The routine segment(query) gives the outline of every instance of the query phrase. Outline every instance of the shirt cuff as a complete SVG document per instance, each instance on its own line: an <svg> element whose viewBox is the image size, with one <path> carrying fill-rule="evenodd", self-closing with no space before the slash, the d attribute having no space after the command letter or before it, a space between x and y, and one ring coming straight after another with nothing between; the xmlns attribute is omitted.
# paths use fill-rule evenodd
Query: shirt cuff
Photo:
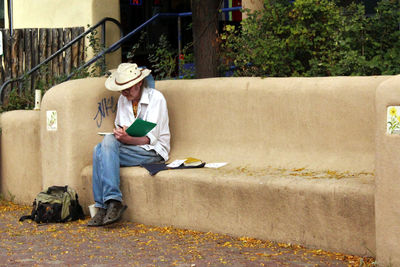
<svg viewBox="0 0 400 267"><path fill-rule="evenodd" d="M150 139L150 145L154 146L156 144L157 140L156 138L152 133L148 133L146 136Z"/></svg>

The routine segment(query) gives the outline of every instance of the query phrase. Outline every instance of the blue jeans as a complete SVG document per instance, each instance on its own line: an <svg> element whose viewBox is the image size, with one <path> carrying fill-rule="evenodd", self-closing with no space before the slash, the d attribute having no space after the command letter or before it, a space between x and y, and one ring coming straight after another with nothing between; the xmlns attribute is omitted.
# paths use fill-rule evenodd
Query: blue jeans
<svg viewBox="0 0 400 267"><path fill-rule="evenodd" d="M120 166L137 166L144 163L160 162L164 159L153 150L148 151L138 146L121 144L113 135L106 135L101 143L95 146L93 154L93 173L92 177L93 189L93 193L96 207L101 208L107 208L106 201L111 199L115 200L122 201L122 194L120 190Z"/></svg>

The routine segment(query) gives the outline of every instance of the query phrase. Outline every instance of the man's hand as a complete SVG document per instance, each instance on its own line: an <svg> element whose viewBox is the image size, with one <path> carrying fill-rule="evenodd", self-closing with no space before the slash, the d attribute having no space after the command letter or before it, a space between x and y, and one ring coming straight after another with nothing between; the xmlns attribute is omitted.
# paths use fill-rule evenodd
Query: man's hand
<svg viewBox="0 0 400 267"><path fill-rule="evenodd" d="M121 127L123 128L118 128L113 130L114 135L116 139L122 143L127 144L129 144L131 140L130 139L131 135L130 137L126 132L127 127L125 126Z"/></svg>
<svg viewBox="0 0 400 267"><path fill-rule="evenodd" d="M133 137L126 133L127 126L123 126L122 128L114 129L113 131L115 138L119 141L124 144L137 145L141 145L148 144L150 143L150 139L146 136L142 137Z"/></svg>

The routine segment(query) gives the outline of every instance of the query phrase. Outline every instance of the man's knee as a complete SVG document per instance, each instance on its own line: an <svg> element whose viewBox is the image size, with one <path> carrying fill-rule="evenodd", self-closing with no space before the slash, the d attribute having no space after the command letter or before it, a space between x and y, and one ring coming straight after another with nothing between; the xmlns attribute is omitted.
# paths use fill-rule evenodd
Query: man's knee
<svg viewBox="0 0 400 267"><path fill-rule="evenodd" d="M105 135L101 144L98 144L107 149L108 148L118 147L119 145L119 141L113 136L115 135L108 134L110 135Z"/></svg>

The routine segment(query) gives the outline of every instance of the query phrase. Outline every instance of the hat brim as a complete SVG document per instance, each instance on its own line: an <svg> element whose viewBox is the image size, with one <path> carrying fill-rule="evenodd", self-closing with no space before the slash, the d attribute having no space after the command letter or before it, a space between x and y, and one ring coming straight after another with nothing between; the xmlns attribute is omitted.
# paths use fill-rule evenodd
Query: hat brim
<svg viewBox="0 0 400 267"><path fill-rule="evenodd" d="M115 75L114 77L113 73L108 77L105 83L105 86L108 90L113 91L121 91L129 88L138 83L147 77L151 72L151 70L147 69L143 69L141 73L141 76L127 83L122 84L117 84L115 80Z"/></svg>

